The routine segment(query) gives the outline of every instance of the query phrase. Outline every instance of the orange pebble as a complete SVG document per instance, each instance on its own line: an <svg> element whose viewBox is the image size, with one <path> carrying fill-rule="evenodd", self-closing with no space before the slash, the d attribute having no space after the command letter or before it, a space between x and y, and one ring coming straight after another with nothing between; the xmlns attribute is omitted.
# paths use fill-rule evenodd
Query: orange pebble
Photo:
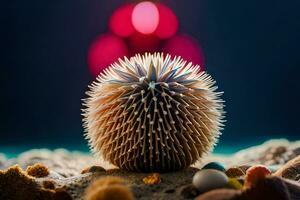
<svg viewBox="0 0 300 200"><path fill-rule="evenodd" d="M264 179L266 176L271 175L271 171L265 166L261 165L251 166L246 172L245 181L245 187L248 188L249 188L256 184L258 180Z"/></svg>
<svg viewBox="0 0 300 200"><path fill-rule="evenodd" d="M148 176L144 178L143 177L143 182L148 185L152 185L157 184L161 182L160 174L158 173L153 173L153 174Z"/></svg>

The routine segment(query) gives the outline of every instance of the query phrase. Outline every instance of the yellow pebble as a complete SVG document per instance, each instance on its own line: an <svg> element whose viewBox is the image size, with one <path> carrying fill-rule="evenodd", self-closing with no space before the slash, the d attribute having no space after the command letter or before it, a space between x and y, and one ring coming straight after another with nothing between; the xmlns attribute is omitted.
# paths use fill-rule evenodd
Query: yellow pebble
<svg viewBox="0 0 300 200"><path fill-rule="evenodd" d="M160 174L158 173L154 173L150 175L144 178L143 177L143 182L148 185L152 185L157 184L161 182Z"/></svg>
<svg viewBox="0 0 300 200"><path fill-rule="evenodd" d="M231 188L234 189L242 189L243 187L243 185L235 178L229 178L228 181L227 185Z"/></svg>

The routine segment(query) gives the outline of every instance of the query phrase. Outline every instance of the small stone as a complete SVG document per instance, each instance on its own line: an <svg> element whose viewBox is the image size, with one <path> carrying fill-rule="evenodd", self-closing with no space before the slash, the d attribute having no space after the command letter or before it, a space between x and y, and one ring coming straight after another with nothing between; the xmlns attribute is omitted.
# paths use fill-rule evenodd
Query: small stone
<svg viewBox="0 0 300 200"><path fill-rule="evenodd" d="M195 175L194 175L192 183L198 190L198 191L202 193L210 190L218 188L225 187L228 182L228 177L222 172L217 170L211 169L206 169L198 171Z"/></svg>
<svg viewBox="0 0 300 200"><path fill-rule="evenodd" d="M266 176L271 175L271 171L265 166L261 165L257 165L249 168L246 173L245 180L245 184L246 188L249 188L256 184L257 181L265 178Z"/></svg>
<svg viewBox="0 0 300 200"><path fill-rule="evenodd" d="M195 186L191 184L189 185L184 186L179 189L180 191L181 196L183 196L185 198L194 198L199 195L199 192Z"/></svg>
<svg viewBox="0 0 300 200"><path fill-rule="evenodd" d="M228 181L227 186L232 189L238 189L238 190L243 188L243 186L240 182L240 181L235 178L229 178Z"/></svg>
<svg viewBox="0 0 300 200"><path fill-rule="evenodd" d="M159 184L161 181L160 174L158 173L154 173L150 175L144 178L143 177L143 182L148 185L152 185Z"/></svg>
<svg viewBox="0 0 300 200"><path fill-rule="evenodd" d="M88 167L82 170L81 173L81 174L90 173L105 172L106 171L103 167L99 166L90 166L92 167Z"/></svg>
<svg viewBox="0 0 300 200"><path fill-rule="evenodd" d="M242 176L246 175L245 174L245 172L241 169L238 167L232 167L228 169L227 169L225 173L226 173L226 175L230 178L234 178Z"/></svg>
<svg viewBox="0 0 300 200"><path fill-rule="evenodd" d="M224 172L225 170L225 168L221 163L217 162L211 162L209 163L208 163L201 168L204 169L213 169L218 170Z"/></svg>

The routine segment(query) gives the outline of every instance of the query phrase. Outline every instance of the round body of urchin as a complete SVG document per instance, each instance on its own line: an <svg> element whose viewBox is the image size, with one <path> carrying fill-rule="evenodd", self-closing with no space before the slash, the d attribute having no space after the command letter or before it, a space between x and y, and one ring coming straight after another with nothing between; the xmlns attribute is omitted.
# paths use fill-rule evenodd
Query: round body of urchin
<svg viewBox="0 0 300 200"><path fill-rule="evenodd" d="M172 58L168 55L154 54L137 55L128 59L126 57L113 64L97 77L96 81L91 84L87 93L88 97L84 102L83 114L84 118L84 126L89 144L94 153L120 168L132 171L139 171L148 172L155 171L159 172L179 170L187 167L199 160L204 154L208 153L216 143L223 125L223 102L220 98L222 93L216 91L215 81L206 73L202 71L199 66L188 63L179 57Z"/></svg>

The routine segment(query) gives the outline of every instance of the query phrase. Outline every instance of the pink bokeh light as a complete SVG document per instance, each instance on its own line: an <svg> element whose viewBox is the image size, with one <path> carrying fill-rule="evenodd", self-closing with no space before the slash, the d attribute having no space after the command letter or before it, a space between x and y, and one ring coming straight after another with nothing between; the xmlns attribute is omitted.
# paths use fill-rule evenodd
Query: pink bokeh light
<svg viewBox="0 0 300 200"><path fill-rule="evenodd" d="M122 6L115 10L109 20L109 27L112 32L117 35L123 37L127 37L129 36L135 31L133 25L132 26L131 16L133 11L134 5L132 4L126 4Z"/></svg>
<svg viewBox="0 0 300 200"><path fill-rule="evenodd" d="M112 34L103 34L98 37L91 45L88 52L87 60L90 72L94 77L98 76L101 71L110 65L114 62L120 57L128 56L128 50L125 42L120 38Z"/></svg>
<svg viewBox="0 0 300 200"><path fill-rule="evenodd" d="M178 29L178 20L176 16L172 10L168 7L160 3L159 3L155 6L157 6L159 13L159 22L157 27L155 31L155 35L160 38L162 39L166 39L171 37L175 35Z"/></svg>
<svg viewBox="0 0 300 200"><path fill-rule="evenodd" d="M161 50L161 48L160 39L153 35L154 34L146 35L136 32L131 36L129 37L128 42L129 49L130 55L131 56L135 55L137 53L146 53L144 52L153 53Z"/></svg>
<svg viewBox="0 0 300 200"><path fill-rule="evenodd" d="M203 52L196 40L189 36L184 34L179 34L168 40L167 40L162 49L164 53L168 53L173 56L180 56L185 60L193 62L193 64L197 64L200 65L201 69L204 70L205 64L205 60Z"/></svg>
<svg viewBox="0 0 300 200"><path fill-rule="evenodd" d="M156 29L158 25L159 21L159 13L157 8L155 4L151 2L147 1L143 1L145 2L138 3L134 8L132 14L132 23L134 27L136 30L137 31L143 34L149 34L153 33Z"/></svg>

